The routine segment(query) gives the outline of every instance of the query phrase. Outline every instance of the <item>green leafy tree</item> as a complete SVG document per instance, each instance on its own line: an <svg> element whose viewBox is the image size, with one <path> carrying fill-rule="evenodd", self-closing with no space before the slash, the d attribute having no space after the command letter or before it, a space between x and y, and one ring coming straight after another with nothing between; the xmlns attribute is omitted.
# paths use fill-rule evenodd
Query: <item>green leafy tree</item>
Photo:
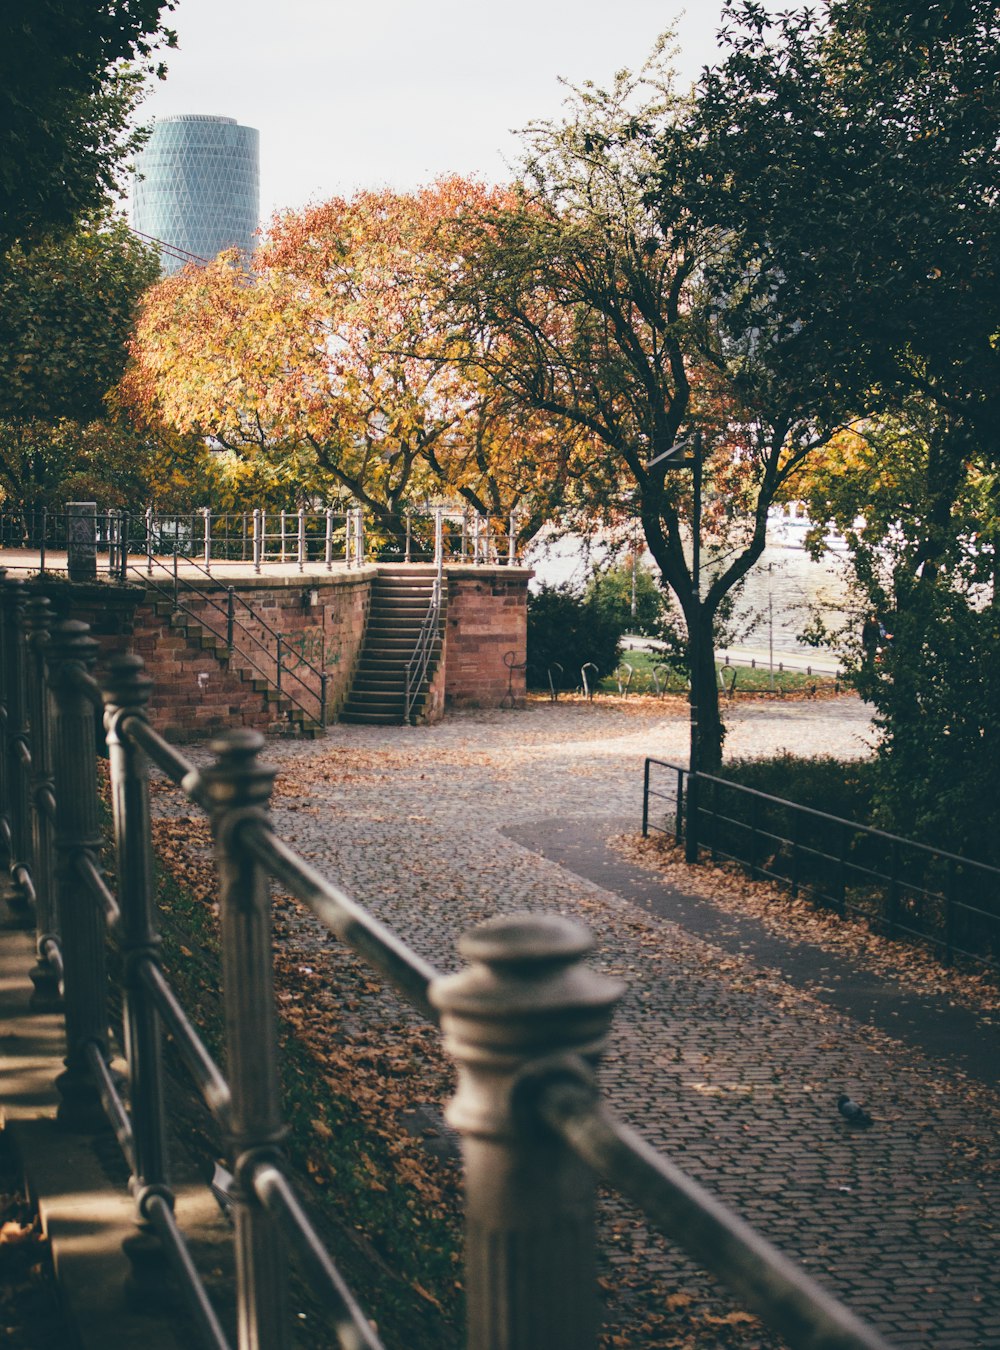
<svg viewBox="0 0 1000 1350"><path fill-rule="evenodd" d="M102 210L114 193L117 176L141 140L128 127L147 74L164 74L153 53L157 42L174 45L176 37L161 24L161 15L174 7L164 0L5 0L0 25L0 256L16 238L24 243L73 226L78 219Z"/></svg>
<svg viewBox="0 0 1000 1350"><path fill-rule="evenodd" d="M1000 726L996 667L1000 589L1000 487L995 469L977 454L966 423L913 399L900 414L868 420L840 438L797 485L814 515L832 520L846 537L858 600L851 643L857 688L875 709L881 731L874 807L883 826L955 851L998 861L996 804L1000 797Z"/></svg>
<svg viewBox="0 0 1000 1350"><path fill-rule="evenodd" d="M616 564L594 572L587 584L585 598L601 612L610 615L622 630L649 636L659 636L666 612L665 596L649 568L637 561Z"/></svg>
<svg viewBox="0 0 1000 1350"><path fill-rule="evenodd" d="M996 736L991 701L998 568L995 483L1000 382L999 196L1000 14L992 0L929 6L878 0L832 0L816 8L774 13L752 1L725 8L727 58L703 77L692 125L692 156L681 190L692 211L733 241L705 270L709 286L732 300L725 323L760 314L770 335L761 352L763 377L800 383L833 422L859 415L858 436L834 442L798 486L816 520L835 519L848 536L863 608L881 615L894 640L859 651L859 688L875 703L881 723L879 810L884 824L956 847L996 836ZM666 139L660 191L669 202L677 189L674 145Z"/></svg>
<svg viewBox="0 0 1000 1350"><path fill-rule="evenodd" d="M713 259L707 275L719 293L740 301L730 314L739 323L754 309L778 317L767 368L812 388L836 418L897 404L915 392L929 398L994 448L1000 403L1000 200L995 189L1000 171L1000 14L993 0L931 5L882 0L841 0L776 14L753 0L723 9L728 57L702 79L693 121L694 151L682 192L698 216L726 231L737 246ZM669 202L678 188L675 147L666 140L661 193Z"/></svg>
<svg viewBox="0 0 1000 1350"><path fill-rule="evenodd" d="M27 507L51 500L73 468L74 434L69 428L84 428L105 417L107 396L121 376L127 359L127 346L138 299L159 273L157 258L120 221L82 227L70 235L48 238L27 251L18 243L9 248L0 271L0 484L8 500Z"/></svg>
<svg viewBox="0 0 1000 1350"><path fill-rule="evenodd" d="M548 689L550 676L556 689L574 689L582 684L581 670L585 663L593 663L597 668L599 678L611 673L619 662L621 637L624 629L621 615L577 593L570 585L543 587L537 593L529 594L527 628L527 683L529 688Z"/></svg>

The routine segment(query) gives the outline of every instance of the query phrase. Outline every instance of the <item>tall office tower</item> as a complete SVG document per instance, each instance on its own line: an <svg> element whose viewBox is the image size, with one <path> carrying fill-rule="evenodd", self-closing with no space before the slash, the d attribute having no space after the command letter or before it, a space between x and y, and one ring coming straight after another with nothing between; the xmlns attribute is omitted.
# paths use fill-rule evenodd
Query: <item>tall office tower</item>
<svg viewBox="0 0 1000 1350"><path fill-rule="evenodd" d="M185 253L209 259L224 249L238 247L249 256L253 249L259 214L259 132L226 117L193 114L165 117L154 122L152 133L137 160L132 203L132 224L136 231L162 241L181 253L160 252L164 273L176 271L183 265Z"/></svg>

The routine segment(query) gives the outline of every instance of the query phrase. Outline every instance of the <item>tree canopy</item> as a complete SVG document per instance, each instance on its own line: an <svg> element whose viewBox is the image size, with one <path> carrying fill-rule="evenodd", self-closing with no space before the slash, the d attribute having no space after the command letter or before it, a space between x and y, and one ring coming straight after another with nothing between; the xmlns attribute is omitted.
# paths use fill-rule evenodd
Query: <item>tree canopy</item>
<svg viewBox="0 0 1000 1350"><path fill-rule="evenodd" d="M812 390L801 391L765 365L761 357L772 320L748 307L726 325L729 300L705 281L719 254L734 246L726 231L699 218L690 195L654 195L650 185L669 170L680 180L690 167L689 105L674 92L665 45L638 76L622 73L607 91L588 85L571 93L564 119L529 127L522 188L512 204L458 222L460 264L450 272L451 310L470 335L470 354L515 401L587 432L601 449L590 461L577 497L584 515L623 520L637 516L664 583L677 596L687 627L692 685L705 767L719 763L722 737L714 663L713 628L723 601L738 585L765 548L767 509L794 468L830 431ZM666 452L686 440L686 462L697 452L706 487L702 519L704 570L695 578L692 553L692 480Z"/></svg>
<svg viewBox="0 0 1000 1350"><path fill-rule="evenodd" d="M172 0L5 0L0 31L0 255L14 239L29 241L64 228L104 207L115 189L116 177L139 142L128 124L148 73L163 74L153 55L157 42L174 45L174 35L161 25L161 14L173 8Z"/></svg>
<svg viewBox="0 0 1000 1350"><path fill-rule="evenodd" d="M446 224L491 195L476 183L451 178L415 193L365 192L276 218L248 273L226 256L201 269L190 268L161 282L148 297L138 326L127 390L133 405L150 421L207 435L238 453L288 462L298 456L304 492L316 491L321 477L344 488L391 531L400 531L403 506L448 488L484 512L504 518L517 508L523 534L537 530L549 501L568 483L579 436L560 436L544 413L524 415L483 374L454 359L463 341L442 317L434 271L451 264Z"/></svg>
<svg viewBox="0 0 1000 1350"><path fill-rule="evenodd" d="M155 253L137 240L122 222L104 222L80 226L74 233L44 239L27 252L19 242L10 246L0 272L0 483L7 500L30 506L57 491L78 455L68 426L85 427L106 417L106 399L124 372L137 302L159 272Z"/></svg>
<svg viewBox="0 0 1000 1350"><path fill-rule="evenodd" d="M726 58L704 75L691 121L690 159L678 177L675 144L663 137L660 179L651 196L670 211L677 194L732 243L706 266L707 285L725 299L725 326L758 313L768 336L758 352L762 375L812 389L827 422L855 419L788 487L806 499L814 520L835 520L847 536L860 604L881 621L890 641L855 642L858 688L874 703L881 728L877 801L881 824L949 847L982 853L982 839L994 835L998 763L995 682L1000 546L996 485L1000 368L1000 195L1000 14L993 0L966 0L948 5L842 0L776 14L752 0L725 7Z"/></svg>
<svg viewBox="0 0 1000 1350"><path fill-rule="evenodd" d="M754 306L781 317L783 325L770 357L774 368L813 387L837 416L862 413L920 392L994 441L1000 401L1000 279L997 268L1000 240L1000 15L993 0L932 5L871 0L831 0L823 5L775 14L753 0L724 9L725 60L703 76L693 119L696 149L682 191L701 217L727 231L737 246L715 260L707 275L722 295L740 298L733 317ZM667 210L678 188L673 147L666 143L659 197Z"/></svg>

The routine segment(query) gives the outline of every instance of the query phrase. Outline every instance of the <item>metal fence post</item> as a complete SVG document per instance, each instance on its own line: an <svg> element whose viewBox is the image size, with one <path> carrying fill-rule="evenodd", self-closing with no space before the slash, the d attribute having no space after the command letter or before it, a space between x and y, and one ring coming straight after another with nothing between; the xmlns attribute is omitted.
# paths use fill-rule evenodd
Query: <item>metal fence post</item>
<svg viewBox="0 0 1000 1350"><path fill-rule="evenodd" d="M152 1187L162 1194L167 1183L167 1157L160 1021L139 967L142 960L159 961L159 936L156 928L147 762L143 751L130 743L122 725L129 719L146 721L146 708L152 687L140 657L126 653L112 660L104 691L121 914L121 945L124 962L126 1052L129 1071L134 1150L132 1189L140 1222L144 1217L143 1207Z"/></svg>
<svg viewBox="0 0 1000 1350"><path fill-rule="evenodd" d="M279 1108L276 1024L274 1007L269 890L265 872L241 845L240 827L265 813L275 773L257 760L265 738L247 729L229 733L211 744L219 759L203 773L211 808L219 874L228 1075L232 1093L231 1109L237 1287L240 1350L284 1350L289 1340L286 1314L287 1280L284 1239L248 1184L254 1165L275 1155L285 1132Z"/></svg>
<svg viewBox="0 0 1000 1350"><path fill-rule="evenodd" d="M648 838L649 814L650 761L650 760L647 756L644 763L643 809L642 820L642 838Z"/></svg>
<svg viewBox="0 0 1000 1350"><path fill-rule="evenodd" d="M26 696L24 625L26 599L23 580L6 578L2 594L4 632L3 653L6 696L3 752L6 762L5 785L5 804L8 810L9 840L8 872L6 880L6 896L13 920L21 927L34 927L35 919L26 881L31 881L27 861L30 855L29 766Z"/></svg>
<svg viewBox="0 0 1000 1350"><path fill-rule="evenodd" d="M325 536L324 559L327 570L332 570L333 534L333 513L331 508L326 508L325 513Z"/></svg>
<svg viewBox="0 0 1000 1350"><path fill-rule="evenodd" d="M125 718L145 718L152 682L145 675L141 658L128 653L113 659L104 693L111 777L117 864L122 905L121 944L124 961L126 1054L130 1076L135 1158L133 1188L140 1213L147 1188L166 1184L166 1148L159 1018L137 968L143 958L159 961L159 940L155 918L147 764L143 751L133 746L122 732Z"/></svg>
<svg viewBox="0 0 1000 1350"><path fill-rule="evenodd" d="M260 508L254 508L253 513L253 564L255 573L259 574L261 570L262 540L263 517Z"/></svg>
<svg viewBox="0 0 1000 1350"><path fill-rule="evenodd" d="M55 699L52 707L57 905L62 929L67 1050L66 1070L57 1081L61 1097L57 1118L69 1128L84 1131L105 1127L106 1121L87 1058L87 1049L94 1044L105 1059L109 1053L104 919L79 880L78 863L86 854L97 855L101 844L95 766L95 710L82 681L94 664L98 647L85 623L70 620L57 624L51 632L48 651L49 681Z"/></svg>
<svg viewBox="0 0 1000 1350"><path fill-rule="evenodd" d="M594 1261L594 1180L591 1171L535 1116L530 1095L539 1071L551 1073L568 1057L593 1061L599 1056L623 985L588 968L582 960L593 944L584 926L558 915L519 915L493 920L463 935L458 950L472 965L431 985L430 999L441 1011L445 1045L458 1064L458 1088L446 1114L461 1133L466 1179L466 1281L469 1348L497 1350L589 1350L596 1345L598 1323Z"/></svg>
<svg viewBox="0 0 1000 1350"><path fill-rule="evenodd" d="M121 535L119 553L119 580L124 583L127 579L128 569L129 546L130 514L126 511L121 513L120 519L121 523Z"/></svg>
<svg viewBox="0 0 1000 1350"><path fill-rule="evenodd" d="M298 511L297 524L297 557L298 569L301 574L304 568L306 548L306 536L305 513L304 508L300 507Z"/></svg>
<svg viewBox="0 0 1000 1350"><path fill-rule="evenodd" d="M55 803L51 756L51 722L46 674L46 656L51 616L49 599L37 595L29 601L27 608L27 641L30 676L28 683L28 713L31 731L32 773L30 783L32 879L34 889L38 960L30 975L34 987L30 1006L39 1011L62 1009L59 975L51 957L58 948L59 925L56 904L54 858L54 817Z"/></svg>

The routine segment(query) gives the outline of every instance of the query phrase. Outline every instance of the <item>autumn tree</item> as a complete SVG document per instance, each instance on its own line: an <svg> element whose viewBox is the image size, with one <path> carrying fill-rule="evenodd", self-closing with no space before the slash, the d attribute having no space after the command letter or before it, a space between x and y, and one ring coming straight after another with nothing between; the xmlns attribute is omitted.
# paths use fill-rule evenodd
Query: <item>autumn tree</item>
<svg viewBox="0 0 1000 1350"><path fill-rule="evenodd" d="M651 185L666 170L661 142L669 129L673 171L680 179L688 170L687 104L673 92L668 53L663 44L640 76L621 74L607 91L589 85L572 93L564 121L535 124L525 133L527 152L519 195L512 205L460 223L459 265L448 274L453 310L469 334L474 359L515 402L582 430L600 446L581 484L581 515L591 521L638 518L663 582L675 594L687 626L688 657L702 768L712 769L720 763L723 734L714 661L714 628L721 607L760 556L765 545L767 510L791 471L830 431L814 401L776 379L754 378L769 335L756 317L738 326L722 322L737 300L706 285L707 266L730 245L724 231L706 228L681 195L651 199ZM704 480L702 576L695 578L692 552L692 472L678 472L676 460L697 454ZM667 453L681 441L687 444L684 456Z"/></svg>
<svg viewBox="0 0 1000 1350"><path fill-rule="evenodd" d="M455 178L413 194L364 192L276 218L248 273L227 257L166 279L148 297L134 343L134 363L127 382L128 396L147 419L203 434L239 454L299 463L307 491L321 477L339 485L367 508L386 536L400 538L406 504L446 490L501 518L518 508L524 530L533 530L569 476L579 437L558 437L546 416L518 417L482 373L471 373L453 358L460 339L443 323L434 288L434 266L442 264L443 226L487 195L475 184Z"/></svg>

